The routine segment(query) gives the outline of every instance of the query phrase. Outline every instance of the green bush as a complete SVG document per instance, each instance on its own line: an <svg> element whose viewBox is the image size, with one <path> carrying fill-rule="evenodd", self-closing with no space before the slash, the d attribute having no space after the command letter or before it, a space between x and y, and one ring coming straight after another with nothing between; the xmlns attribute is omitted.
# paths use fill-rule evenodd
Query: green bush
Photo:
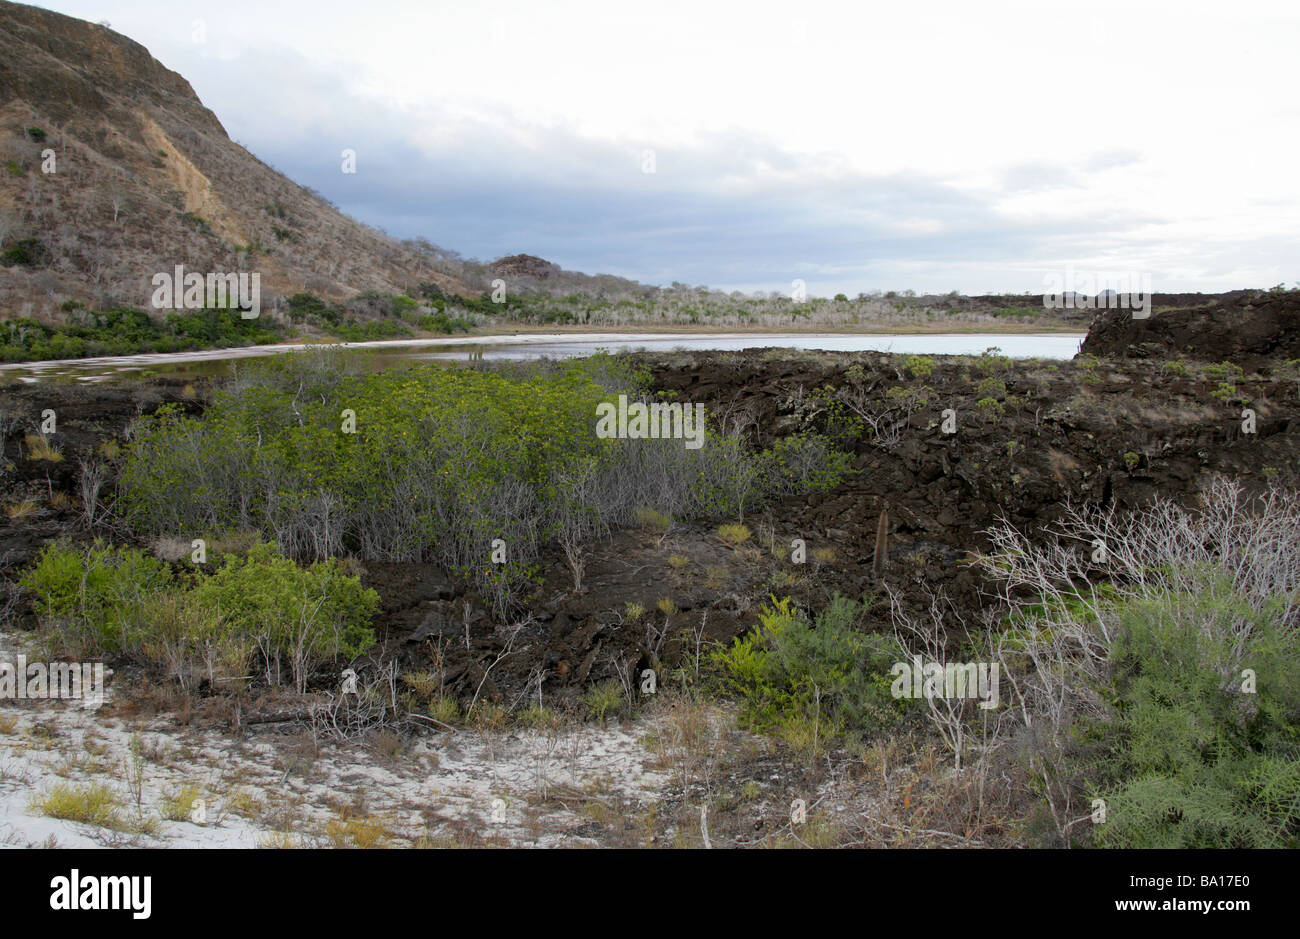
<svg viewBox="0 0 1300 939"><path fill-rule="evenodd" d="M799 494L828 491L836 487L853 471L851 455L834 447L827 437L816 435L797 435L778 439L759 456L762 463L760 471L766 488L780 494Z"/></svg>
<svg viewBox="0 0 1300 939"><path fill-rule="evenodd" d="M1207 379L1223 383L1231 383L1239 381L1244 377L1244 372L1241 367L1229 361L1205 366L1204 374Z"/></svg>
<svg viewBox="0 0 1300 939"><path fill-rule="evenodd" d="M934 368L933 360L927 357L918 355L910 355L905 361L905 369L914 377L921 380L925 380L932 375Z"/></svg>
<svg viewBox="0 0 1300 939"><path fill-rule="evenodd" d="M332 560L301 567L268 545L255 545L246 558L228 556L216 574L176 576L168 566L136 549L98 545L86 549L51 543L20 581L34 596L33 605L44 626L63 648L78 654L117 654L131 656L162 666L183 682L202 669L212 678L221 663L225 671L238 672L253 649L260 653L268 683L279 684L286 664L299 692L322 662L341 656L354 658L375 644L370 621L379 608L379 596Z"/></svg>
<svg viewBox="0 0 1300 939"><path fill-rule="evenodd" d="M741 697L745 723L756 730L769 730L812 721L820 722L824 739L845 733L867 738L899 724L910 701L894 699L891 693L890 667L907 656L894 637L863 633L854 627L864 606L837 594L815 621L791 607L791 599L773 600L760 611L760 624L744 636L737 638L729 649L713 653L712 661L721 671L726 687Z"/></svg>
<svg viewBox="0 0 1300 939"><path fill-rule="evenodd" d="M1113 522L1107 510L1066 508L1061 528L1083 541L1122 545L1107 558L1108 582L1099 584L1059 547L1004 525L989 532L996 551L979 559L984 572L1007 583L1036 587L1041 601L1013 601L1006 631L998 632L996 648L1011 691L1013 726L1000 734L1027 769L1030 790L1042 795L1032 814L1054 825L1053 843L1145 848L1300 847L1300 570L1295 563L1295 545L1300 543L1300 494L1278 487L1249 493L1240 483L1219 477L1202 488L1195 509L1160 499Z"/></svg>
<svg viewBox="0 0 1300 939"><path fill-rule="evenodd" d="M1300 847L1300 650L1281 627L1277 614L1285 599L1272 609L1257 610L1235 593L1230 583L1217 582L1198 594L1170 593L1162 597L1125 599L1113 611L1120 628L1108 651L1112 683L1102 691L1110 705L1104 717L1084 724L1080 736L1092 746L1092 788L1107 803L1107 822L1095 827L1097 844L1108 847L1165 848L1215 848ZM1243 669L1254 671L1254 691L1243 691Z"/></svg>
<svg viewBox="0 0 1300 939"><path fill-rule="evenodd" d="M327 305L323 300L308 292L299 292L288 299L288 312L290 319L296 322L314 316L319 316L327 311Z"/></svg>
<svg viewBox="0 0 1300 939"><path fill-rule="evenodd" d="M988 347L975 362L975 367L980 373L989 374L1008 371L1012 364L1011 359L1007 356L1003 355L999 347Z"/></svg>
<svg viewBox="0 0 1300 939"><path fill-rule="evenodd" d="M991 398L1000 401L1007 396L1007 387L1003 381L994 376L987 376L979 381L976 386L975 393L980 399Z"/></svg>
<svg viewBox="0 0 1300 939"><path fill-rule="evenodd" d="M57 634L75 652L127 652L139 642L146 608L152 598L173 586L172 572L166 565L137 549L113 547L99 542L87 549L57 542L47 545L33 566L21 578L22 585L34 595L33 609L55 625Z"/></svg>
<svg viewBox="0 0 1300 939"><path fill-rule="evenodd" d="M304 690L310 673L323 661L341 656L351 659L361 655L376 642L370 622L380 606L377 592L362 587L358 577L345 574L336 560L319 561L303 568L281 555L272 545L255 545L246 558L228 555L219 571L203 579L195 591L195 599L216 609L235 634L251 637L263 654L271 684L278 683L282 662L288 663L299 691Z"/></svg>
<svg viewBox="0 0 1300 939"><path fill-rule="evenodd" d="M1005 414L1005 408L1002 403L992 396L980 398L975 404L984 418L995 423Z"/></svg>
<svg viewBox="0 0 1300 939"><path fill-rule="evenodd" d="M417 321L419 328L425 331L450 334L456 331L468 332L471 327L470 322L458 317L453 319L444 312L440 311L435 314L425 314L420 316Z"/></svg>

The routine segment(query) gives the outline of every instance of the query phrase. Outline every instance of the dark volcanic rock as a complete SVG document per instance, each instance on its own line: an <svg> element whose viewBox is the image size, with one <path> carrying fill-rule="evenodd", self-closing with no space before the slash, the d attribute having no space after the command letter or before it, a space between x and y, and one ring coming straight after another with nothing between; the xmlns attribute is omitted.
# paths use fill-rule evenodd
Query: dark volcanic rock
<svg viewBox="0 0 1300 939"><path fill-rule="evenodd" d="M1157 309L1146 320L1134 320L1129 309L1101 310L1094 319L1082 347L1082 352L1096 355L1141 358L1164 355L1185 356L1218 361L1229 360L1246 367L1255 366L1261 359L1274 357L1289 358L1300 356L1300 291L1255 291L1221 297L1212 303L1194 307Z"/></svg>

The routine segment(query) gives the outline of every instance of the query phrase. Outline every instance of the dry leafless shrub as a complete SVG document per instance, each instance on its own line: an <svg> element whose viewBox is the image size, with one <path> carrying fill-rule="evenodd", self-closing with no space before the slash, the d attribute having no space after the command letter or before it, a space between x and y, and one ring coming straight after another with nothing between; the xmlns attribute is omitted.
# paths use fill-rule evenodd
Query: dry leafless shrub
<svg viewBox="0 0 1300 939"><path fill-rule="evenodd" d="M404 719L399 704L397 662L391 661L359 676L354 669L345 670L339 691L326 691L322 700L312 705L309 710L309 721L313 740L332 739L342 741L358 741L379 732L396 730Z"/></svg>
<svg viewBox="0 0 1300 939"><path fill-rule="evenodd" d="M870 392L863 388L855 385L846 385L837 390L836 396L848 409L862 420L871 431L872 442L886 451L891 451L898 445L903 431L907 425L907 418L898 416L895 409L874 400Z"/></svg>
<svg viewBox="0 0 1300 939"><path fill-rule="evenodd" d="M100 494L107 480L107 469L103 461L78 459L80 472L78 478L83 518L87 528L93 528L101 517Z"/></svg>
<svg viewBox="0 0 1300 939"><path fill-rule="evenodd" d="M1012 732L1019 734L1054 821L1063 840L1071 826L1090 813L1082 809L1071 766L1071 728L1081 717L1102 718L1107 709L1097 690L1105 685L1108 651L1119 627L1115 600L1156 601L1178 594L1197 596L1224 580L1257 612L1268 608L1287 636L1295 637L1300 619L1300 495L1276 487L1251 498L1237 481L1218 477L1202 494L1199 507L1188 509L1164 498L1134 512L1069 505L1058 523L1032 538L1004 521L987 533L992 546L977 562L995 580L1003 607L1018 612L1032 606L1032 622L1026 628L990 633L991 654L1000 665L1015 722ZM1240 652L1250 636L1251 622L1244 617L1227 624L1206 623L1205 628L1222 629Z"/></svg>

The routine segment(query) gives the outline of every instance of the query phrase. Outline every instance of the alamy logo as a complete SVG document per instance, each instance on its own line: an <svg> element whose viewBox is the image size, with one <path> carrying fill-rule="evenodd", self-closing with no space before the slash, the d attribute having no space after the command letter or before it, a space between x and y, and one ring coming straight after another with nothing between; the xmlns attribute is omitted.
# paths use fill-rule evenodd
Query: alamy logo
<svg viewBox="0 0 1300 939"><path fill-rule="evenodd" d="M890 674L896 676L891 685L891 693L894 698L960 699L967 698L980 700L980 708L988 710L997 708L999 703L999 665L995 663L953 663L923 662L920 656L914 656L912 662L898 662L891 667Z"/></svg>
<svg viewBox="0 0 1300 939"><path fill-rule="evenodd" d="M704 405L698 404L633 402L629 405L626 394L619 394L617 405L612 402L602 402L596 406L596 436L602 439L684 439L686 449L700 449L704 443L705 424Z"/></svg>
<svg viewBox="0 0 1300 939"><path fill-rule="evenodd" d="M55 876L50 883L51 890L50 907L54 910L131 910L135 920L147 920L151 914L151 876L81 876L79 870L74 867L68 876Z"/></svg>
<svg viewBox="0 0 1300 939"><path fill-rule="evenodd" d="M152 296L152 304L155 309L182 309L193 310L238 308L242 319L254 319L260 315L260 272L212 273L184 272L184 265L176 265L173 272L161 272L152 276L151 283L155 289Z"/></svg>
<svg viewBox="0 0 1300 939"><path fill-rule="evenodd" d="M26 656L19 653L13 661L0 657L0 699L17 700L81 700L83 708L90 710L97 709L104 704L104 667L102 663L28 663Z"/></svg>
<svg viewBox="0 0 1300 939"><path fill-rule="evenodd" d="M1151 309L1151 274L1119 274L1076 271L1073 266L1067 265L1064 276L1057 272L1048 273L1043 279L1043 305L1049 309L1130 309L1134 320L1149 318Z"/></svg>

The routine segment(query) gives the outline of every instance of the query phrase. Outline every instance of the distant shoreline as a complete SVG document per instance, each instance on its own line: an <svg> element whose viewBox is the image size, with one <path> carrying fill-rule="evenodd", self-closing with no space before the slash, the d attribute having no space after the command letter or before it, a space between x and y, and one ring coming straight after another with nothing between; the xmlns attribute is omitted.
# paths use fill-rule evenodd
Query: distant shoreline
<svg viewBox="0 0 1300 939"><path fill-rule="evenodd" d="M400 354L407 350L455 353L461 350L540 347L590 344L593 353L603 342L630 344L642 340L662 343L680 341L683 345L706 340L734 341L784 339L807 341L807 337L846 338L856 336L939 338L944 337L985 336L992 340L999 336L1067 337L1082 341L1087 334L1076 331L1053 330L1027 331L942 331L780 330L587 330L577 329L555 330L528 329L464 335L343 342L326 340L244 346L177 352L154 352L109 356L0 363L0 376L32 381L71 371L84 380L101 380L89 374L99 370L114 371L154 370L187 365L251 359L324 347L336 347L344 350Z"/></svg>
<svg viewBox="0 0 1300 939"><path fill-rule="evenodd" d="M613 326L587 328L581 326L527 325L510 328L494 326L459 335L434 334L390 339L351 341L326 336L299 338L278 343L198 349L175 352L149 352L57 359L43 359L0 362L0 374L19 369L85 366L90 367L112 363L148 365L158 363L249 357L335 345L353 349L395 349L407 346L457 346L482 344L484 340L508 340L512 337L561 337L595 335L626 338L687 336L746 337L826 335L844 336L981 335L1074 335L1082 339L1087 331L1060 325L1034 327L1029 324L998 328L971 325L964 328L944 328L935 323L911 328L864 328L797 326L782 329L741 327L721 329L700 324L678 326L620 328Z"/></svg>
<svg viewBox="0 0 1300 939"><path fill-rule="evenodd" d="M1034 334L1065 334L1086 335L1087 327L1057 323L991 323L959 324L932 323L873 327L820 326L812 324L791 325L783 328L739 326L722 326L698 323L624 327L616 326L552 325L539 324L483 327L469 336L497 336L517 334L618 334L673 335L677 334L740 335L832 334L837 335L882 335L1007 334L1011 335Z"/></svg>

